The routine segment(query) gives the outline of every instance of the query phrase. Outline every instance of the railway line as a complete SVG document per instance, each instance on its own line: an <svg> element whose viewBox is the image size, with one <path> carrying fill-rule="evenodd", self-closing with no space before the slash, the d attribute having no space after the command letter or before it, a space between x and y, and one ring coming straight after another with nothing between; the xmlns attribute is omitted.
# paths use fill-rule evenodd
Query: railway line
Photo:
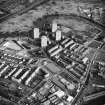
<svg viewBox="0 0 105 105"><path fill-rule="evenodd" d="M23 8L18 11L17 11L13 13L9 13L10 11L9 12L4 10L5 9L1 8L0 9L2 9L2 11L8 12L6 14L1 16L0 19L0 23L1 23L7 20L7 19L12 17L16 15L20 15L30 10L31 9L36 7L44 3L50 1L48 0L35 0L34 2L29 4L29 5L26 6L26 8ZM24 4L24 6L25 6L25 5Z"/></svg>

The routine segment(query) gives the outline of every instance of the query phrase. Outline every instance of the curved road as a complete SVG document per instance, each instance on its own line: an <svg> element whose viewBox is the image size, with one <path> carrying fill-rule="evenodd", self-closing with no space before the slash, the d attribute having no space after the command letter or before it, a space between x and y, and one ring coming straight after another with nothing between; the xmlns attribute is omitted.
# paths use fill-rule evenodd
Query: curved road
<svg viewBox="0 0 105 105"><path fill-rule="evenodd" d="M66 20L66 18L69 19L69 18L74 19L81 20L90 24L92 24L102 29L103 30L105 30L105 26L95 21L85 17L80 16L76 14L54 14L50 15L46 15L36 21L39 23L40 22L44 23L42 22L46 22L42 20L48 20L50 18L55 19L60 17L64 17Z"/></svg>

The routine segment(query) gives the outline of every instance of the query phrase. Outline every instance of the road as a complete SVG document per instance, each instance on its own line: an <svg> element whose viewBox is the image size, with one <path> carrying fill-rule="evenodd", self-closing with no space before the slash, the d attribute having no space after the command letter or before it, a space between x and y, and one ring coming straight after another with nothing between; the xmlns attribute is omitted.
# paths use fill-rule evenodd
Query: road
<svg viewBox="0 0 105 105"><path fill-rule="evenodd" d="M88 23L95 26L103 30L105 30L105 26L97 22L90 19L89 18L83 17L76 14L72 14L70 13L70 14L51 14L51 15L47 15L42 18L42 19L39 19L39 21L37 20L36 24L38 22L39 23L40 22L40 24L38 25L43 24L43 22L45 22L45 20L48 20L49 21L50 20L58 19L59 17L64 17L65 19L77 19L77 20L83 21L87 23ZM44 20L44 21L43 21Z"/></svg>
<svg viewBox="0 0 105 105"><path fill-rule="evenodd" d="M89 64L86 69L87 73L86 77L84 81L84 84L81 86L80 91L76 96L75 99L71 105L75 105L75 104L82 93L84 89L88 82L90 75L91 65L92 67L93 62L97 56L98 55L98 51L102 48L103 44L98 48L97 48Z"/></svg>

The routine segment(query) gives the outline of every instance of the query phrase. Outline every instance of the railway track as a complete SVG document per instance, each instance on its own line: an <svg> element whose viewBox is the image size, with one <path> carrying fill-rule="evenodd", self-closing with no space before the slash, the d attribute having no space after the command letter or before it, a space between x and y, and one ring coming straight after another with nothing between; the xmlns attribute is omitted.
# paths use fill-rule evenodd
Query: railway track
<svg viewBox="0 0 105 105"><path fill-rule="evenodd" d="M35 8L35 7L40 5L44 3L50 1L48 0L38 0L34 1L34 2L29 4L29 5L26 6L26 8L23 8L18 11L14 12L15 13L10 13L7 11L5 12L8 12L4 15L0 17L0 23L1 23L7 20L7 19L16 15L20 15L28 11L33 8ZM2 9L1 7L0 9ZM4 9L3 10L4 12Z"/></svg>

